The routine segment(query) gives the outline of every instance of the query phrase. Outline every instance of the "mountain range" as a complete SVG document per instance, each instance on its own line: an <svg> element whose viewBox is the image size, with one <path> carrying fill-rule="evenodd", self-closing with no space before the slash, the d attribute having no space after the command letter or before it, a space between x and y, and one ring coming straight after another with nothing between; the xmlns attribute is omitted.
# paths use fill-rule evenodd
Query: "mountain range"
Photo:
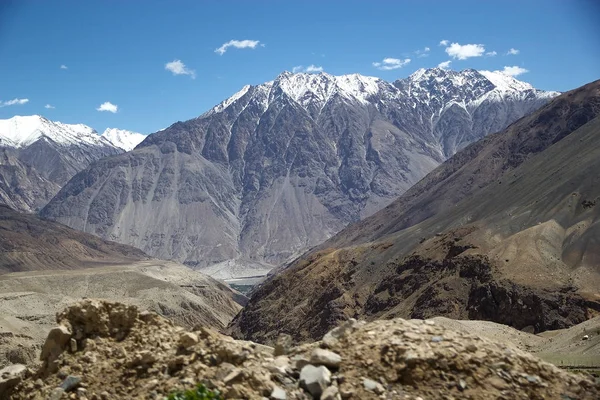
<svg viewBox="0 0 600 400"><path fill-rule="evenodd" d="M490 135L458 152L386 208L351 226L275 273L253 293L250 301L231 326L231 331L238 337L270 343L282 331L301 341L320 337L339 321L349 318L428 318L442 315L450 318L489 320L532 332L561 329L586 320L600 313L600 253L598 249L600 202L600 80L563 94L537 111L517 121L500 133Z"/></svg>
<svg viewBox="0 0 600 400"><path fill-rule="evenodd" d="M135 246L156 257L177 260L217 277L226 278L264 274L272 268L330 237L346 226L386 206L458 150L536 110L559 93L536 90L530 85L497 72L468 70L457 72L436 68L418 71L406 79L392 82L356 74L339 76L284 72L274 80L257 86L248 86L197 118L176 124L149 136L132 151L97 161L73 177L41 212L43 216L104 238Z"/></svg>
<svg viewBox="0 0 600 400"><path fill-rule="evenodd" d="M51 121L41 116L32 116L18 116L0 121L0 202L20 211L31 212L38 211L51 199L70 178L96 160L130 150L146 136L124 130L108 129L101 136L91 127L81 124L67 124Z"/></svg>

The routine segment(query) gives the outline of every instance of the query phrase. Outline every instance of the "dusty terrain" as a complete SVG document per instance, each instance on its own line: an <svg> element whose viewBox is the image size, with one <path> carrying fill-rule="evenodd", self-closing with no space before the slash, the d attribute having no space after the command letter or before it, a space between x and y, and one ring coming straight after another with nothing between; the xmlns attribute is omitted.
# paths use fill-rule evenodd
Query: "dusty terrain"
<svg viewBox="0 0 600 400"><path fill-rule="evenodd" d="M14 399L158 399L177 389L192 388L199 382L219 391L225 398L270 399L429 399L598 399L600 388L589 376L569 374L522 351L498 342L440 326L436 321L399 319L367 323L350 320L326 334L322 341L292 348L285 337L280 337L275 349L246 342L239 342L203 328L190 333L155 314L139 311L134 307L121 304L86 300L68 308L57 316L58 326L51 331L44 345L42 357L44 363L38 368L20 369L4 391Z"/></svg>
<svg viewBox="0 0 600 400"><path fill-rule="evenodd" d="M13 363L29 363L38 357L40 347L50 327L54 325L55 315L67 305L79 299L90 297L117 300L127 304L134 304L144 309L154 311L189 329L198 324L216 329L223 329L240 309L245 298L222 283L179 264L165 261L143 261L129 265L101 267L76 270L25 272L0 275L0 367Z"/></svg>
<svg viewBox="0 0 600 400"><path fill-rule="evenodd" d="M460 320L455 320L443 317L432 318L437 324L446 328L473 334L510 345L533 354L560 367L600 367L600 317L596 317L569 328L544 332L537 334L533 334L517 330L508 326L488 321ZM587 335L588 339L584 339Z"/></svg>
<svg viewBox="0 0 600 400"><path fill-rule="evenodd" d="M560 96L539 111L517 122L507 129L463 150L427 177L388 208L344 231L330 241L297 259L254 291L249 303L234 320L230 331L235 337L267 343L274 341L281 331L300 341L317 339L339 322L350 317L372 320L386 318L429 318L440 316L456 319L490 320L533 333L566 328L596 316L600 311L600 248L596 245L600 227L600 126L600 80Z"/></svg>

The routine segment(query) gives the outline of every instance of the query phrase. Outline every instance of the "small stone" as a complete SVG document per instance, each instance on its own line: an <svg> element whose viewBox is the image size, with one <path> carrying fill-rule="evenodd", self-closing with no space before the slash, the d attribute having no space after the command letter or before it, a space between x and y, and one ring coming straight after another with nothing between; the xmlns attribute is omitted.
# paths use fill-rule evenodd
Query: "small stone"
<svg viewBox="0 0 600 400"><path fill-rule="evenodd" d="M436 343L442 342L445 339L441 336L434 336L431 338L431 342Z"/></svg>
<svg viewBox="0 0 600 400"><path fill-rule="evenodd" d="M435 325L435 321L433 320L424 320L424 324L427 325L431 326Z"/></svg>
<svg viewBox="0 0 600 400"><path fill-rule="evenodd" d="M460 379L457 386L462 391L463 391L467 388L467 384L465 380L461 379Z"/></svg>
<svg viewBox="0 0 600 400"><path fill-rule="evenodd" d="M373 392L377 394L381 394L384 393L385 389L384 388L380 383L370 379L364 378L363 381L363 385L366 390L369 391Z"/></svg>
<svg viewBox="0 0 600 400"><path fill-rule="evenodd" d="M302 370L303 367L309 364L309 360L302 356L301 356L297 355L299 356L295 356L292 358L293 364L295 369L299 371Z"/></svg>
<svg viewBox="0 0 600 400"><path fill-rule="evenodd" d="M53 389L48 398L48 400L60 400L65 391L61 388L59 387L54 389Z"/></svg>
<svg viewBox="0 0 600 400"><path fill-rule="evenodd" d="M71 338L70 341L70 349L72 353L78 352L77 351L77 341L73 338Z"/></svg>
<svg viewBox="0 0 600 400"><path fill-rule="evenodd" d="M290 363L290 359L286 356L278 356L272 361L267 364L267 368L271 373L285 375L291 372Z"/></svg>
<svg viewBox="0 0 600 400"><path fill-rule="evenodd" d="M196 334L189 332L184 332L179 338L179 346L182 348L187 349L195 345L199 342L198 337Z"/></svg>
<svg viewBox="0 0 600 400"><path fill-rule="evenodd" d="M148 350L144 350L137 353L133 360L133 366L141 365L142 366L148 366L154 364L157 360L156 355L152 352Z"/></svg>
<svg viewBox="0 0 600 400"><path fill-rule="evenodd" d="M10 390L21 382L24 372L25 374L26 369L25 365L19 364L13 364L15 365L10 365L0 370L0 398L5 398L5 393L9 392Z"/></svg>
<svg viewBox="0 0 600 400"><path fill-rule="evenodd" d="M287 395L285 390L280 387L275 385L271 393L270 398L272 400L285 400L287 399Z"/></svg>
<svg viewBox="0 0 600 400"><path fill-rule="evenodd" d="M81 382L81 378L77 376L69 375L63 382L60 386L63 390L67 392L72 390L76 388L80 383Z"/></svg>
<svg viewBox="0 0 600 400"><path fill-rule="evenodd" d="M353 397L354 395L354 390L351 389L353 388L343 387L339 389L339 393L340 393L342 399L348 399Z"/></svg>
<svg viewBox="0 0 600 400"><path fill-rule="evenodd" d="M322 340L323 344L327 347L332 347L336 345L339 341L350 333L355 329L358 324L356 319L351 318L332 330L325 334Z"/></svg>
<svg viewBox="0 0 600 400"><path fill-rule="evenodd" d="M60 325L52 329L51 329L42 348L40 356L40 360L45 361L50 364L64 351L65 347L69 342L71 337L71 331L65 325Z"/></svg>
<svg viewBox="0 0 600 400"><path fill-rule="evenodd" d="M419 334L414 332L408 331L407 331L403 333L404 337L405 337L410 340L417 341L418 341L422 340L422 336Z"/></svg>
<svg viewBox="0 0 600 400"><path fill-rule="evenodd" d="M280 334L277 339L274 350L274 356L277 356L284 355L288 354L290 349L292 346L292 339L290 335L286 334Z"/></svg>
<svg viewBox="0 0 600 400"><path fill-rule="evenodd" d="M243 371L238 368L234 368L223 380L223 382L227 385L228 385L240 379L243 375Z"/></svg>
<svg viewBox="0 0 600 400"><path fill-rule="evenodd" d="M503 380L496 376L493 376L487 380L488 383L495 388L499 390L504 390L508 388L510 386Z"/></svg>
<svg viewBox="0 0 600 400"><path fill-rule="evenodd" d="M331 386L326 389L323 392L321 396L321 400L338 400L340 397L338 389L336 386Z"/></svg>
<svg viewBox="0 0 600 400"><path fill-rule="evenodd" d="M469 343L466 347L466 349L468 352L475 353L478 349L476 345L472 343Z"/></svg>
<svg viewBox="0 0 600 400"><path fill-rule="evenodd" d="M299 382L301 387L308 391L313 397L319 398L323 392L331 383L331 372L324 366L316 367L310 364L303 367L300 373L300 377Z"/></svg>
<svg viewBox="0 0 600 400"><path fill-rule="evenodd" d="M317 348L312 352L310 359L310 363L316 365L322 365L336 369L340 366L342 360L340 355L331 351L323 349Z"/></svg>
<svg viewBox="0 0 600 400"><path fill-rule="evenodd" d="M102 400L110 400L111 396L110 395L107 391L104 391L100 393L100 396Z"/></svg>
<svg viewBox="0 0 600 400"><path fill-rule="evenodd" d="M76 392L79 397L85 396L87 393L87 389L80 387L79 387Z"/></svg>

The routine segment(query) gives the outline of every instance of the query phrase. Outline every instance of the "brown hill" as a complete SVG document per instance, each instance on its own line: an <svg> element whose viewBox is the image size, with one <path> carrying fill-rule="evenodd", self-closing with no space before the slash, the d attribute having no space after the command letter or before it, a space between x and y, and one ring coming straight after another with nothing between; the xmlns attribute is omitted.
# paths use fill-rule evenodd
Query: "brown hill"
<svg viewBox="0 0 600 400"><path fill-rule="evenodd" d="M329 241L298 259L255 291L248 305L235 319L230 329L235 336L259 341L272 341L280 330L300 340L319 337L339 321L349 317L384 318L398 317L425 318L441 315L453 318L489 320L536 332L567 327L590 318L600 310L600 250L596 244L600 235L600 122L596 117L600 111L600 80L562 95L538 111L518 121L502 132L488 137L464 149L431 173L390 206L371 217L344 230Z"/></svg>
<svg viewBox="0 0 600 400"><path fill-rule="evenodd" d="M74 230L62 224L40 218L34 215L19 213L4 205L0 205L0 273L42 270L75 269L90 267L97 265L121 264L150 259L145 253L136 248L104 240L92 235Z"/></svg>

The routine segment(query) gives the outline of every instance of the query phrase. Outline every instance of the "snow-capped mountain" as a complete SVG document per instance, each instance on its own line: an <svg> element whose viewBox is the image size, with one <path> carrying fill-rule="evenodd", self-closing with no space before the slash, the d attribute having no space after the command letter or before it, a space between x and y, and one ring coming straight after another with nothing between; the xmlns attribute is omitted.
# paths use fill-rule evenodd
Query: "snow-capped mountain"
<svg viewBox="0 0 600 400"><path fill-rule="evenodd" d="M140 143L146 138L146 135L126 130L123 130L115 128L107 128L101 136L106 139L115 146L120 148L126 151L131 151Z"/></svg>
<svg viewBox="0 0 600 400"><path fill-rule="evenodd" d="M109 239L136 246L159 258L174 258L194 267L209 268L211 274L221 277L258 274L331 236L347 225L384 207L458 150L490 133L498 131L548 102L557 93L539 91L527 84L495 72L449 71L436 69L418 71L406 79L391 82L356 74L339 76L284 72L272 81L254 86L249 85L199 117L185 122L179 122L148 137L131 152L95 163L69 182L42 212L44 216Z"/></svg>
<svg viewBox="0 0 600 400"><path fill-rule="evenodd" d="M82 144L96 146L111 146L104 138L100 137L94 129L88 126L81 124L66 124L59 122L51 121L39 115L33 115L31 116L15 116L9 119L0 120L0 139L4 144L19 148L26 147L41 139L50 140L59 145L65 146Z"/></svg>
<svg viewBox="0 0 600 400"><path fill-rule="evenodd" d="M17 116L0 121L0 150L3 154L0 158L1 175L0 182L0 201L20 211L34 211L44 206L50 199L71 177L95 160L124 152L101 136L91 127L81 124L66 124L49 120L39 115Z"/></svg>

